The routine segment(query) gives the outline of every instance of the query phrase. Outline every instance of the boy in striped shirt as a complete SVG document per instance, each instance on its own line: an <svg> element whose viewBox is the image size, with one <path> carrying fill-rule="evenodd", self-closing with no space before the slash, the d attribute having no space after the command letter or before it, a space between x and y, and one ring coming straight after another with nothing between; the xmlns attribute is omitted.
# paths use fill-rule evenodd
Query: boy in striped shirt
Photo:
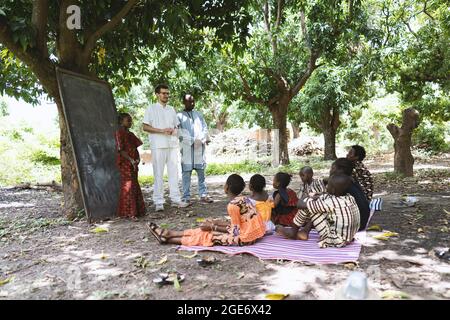
<svg viewBox="0 0 450 320"><path fill-rule="evenodd" d="M300 169L299 174L302 182L298 196L299 199L304 198L311 196L315 194L321 194L325 192L325 186L322 180L313 178L314 173L312 168L308 166L305 166Z"/></svg>
<svg viewBox="0 0 450 320"><path fill-rule="evenodd" d="M293 222L296 227L292 228L277 226L276 231L280 234L287 238L292 239L304 240L308 238L307 231L298 229L309 219L319 234L319 247L323 248L330 247L342 247L352 242L354 237L360 226L360 218L359 211L354 198L346 192L351 183L351 177L344 175L334 175L329 178L327 186L327 193L317 197L302 199L299 200L298 205L299 211L295 217Z"/></svg>

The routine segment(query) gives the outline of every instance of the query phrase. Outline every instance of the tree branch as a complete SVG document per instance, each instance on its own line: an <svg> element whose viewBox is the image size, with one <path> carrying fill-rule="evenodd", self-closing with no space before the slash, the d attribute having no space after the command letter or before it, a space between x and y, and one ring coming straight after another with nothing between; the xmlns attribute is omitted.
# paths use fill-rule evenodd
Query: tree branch
<svg viewBox="0 0 450 320"><path fill-rule="evenodd" d="M312 52L309 61L307 70L292 89L291 90L291 96L293 97L298 94L300 90L305 84L311 75L313 71L323 64L317 65L316 66L316 62L320 55L318 52Z"/></svg>
<svg viewBox="0 0 450 320"><path fill-rule="evenodd" d="M272 50L275 57L277 50L277 48L276 39L273 37L270 25L270 7L268 1L265 1L264 8L264 20L266 28L266 30L268 34L269 40L271 42Z"/></svg>
<svg viewBox="0 0 450 320"><path fill-rule="evenodd" d="M274 78L277 83L278 89L281 91L285 91L289 90L289 84L287 80L281 75L275 72L270 68L267 67L263 69L265 73L273 78Z"/></svg>
<svg viewBox="0 0 450 320"><path fill-rule="evenodd" d="M252 94L250 87L247 81L239 70L237 70L243 84L244 90L245 93L241 96L247 101L251 103L257 103L266 106L267 104L267 102L262 99L258 98Z"/></svg>
<svg viewBox="0 0 450 320"><path fill-rule="evenodd" d="M300 14L300 23L301 27L302 35L305 41L306 45L310 50L311 48L311 43L310 43L307 31L305 14L304 11L301 11Z"/></svg>
<svg viewBox="0 0 450 320"><path fill-rule="evenodd" d="M270 10L268 1L265 1L264 8L264 20L266 28L267 31L270 32Z"/></svg>
<svg viewBox="0 0 450 320"><path fill-rule="evenodd" d="M83 49L82 55L82 59L85 63L89 63L92 52L94 50L96 43L103 35L112 30L119 24L121 23L123 18L127 15L136 4L139 0L129 0L122 8L113 18L103 25L93 33L89 36Z"/></svg>
<svg viewBox="0 0 450 320"><path fill-rule="evenodd" d="M399 130L400 130L398 126L392 123L390 125L389 123L386 127L389 131L394 139L396 139L399 135Z"/></svg>
<svg viewBox="0 0 450 320"><path fill-rule="evenodd" d="M15 57L27 65L37 78L45 89L51 96L56 97L58 94L56 83L51 80L55 80L54 72L54 68L50 60L42 58L37 50L38 49L28 48L25 52L20 45L13 40L12 32L5 20L0 17L0 43L6 47L9 51L13 53Z"/></svg>
<svg viewBox="0 0 450 320"><path fill-rule="evenodd" d="M49 5L48 0L33 0L32 19L32 24L34 29L36 33L36 47L43 58L48 58L49 54L47 44L47 26Z"/></svg>
<svg viewBox="0 0 450 320"><path fill-rule="evenodd" d="M425 13L430 19L434 20L434 17L430 14L427 12L427 7L428 1L425 1L424 4L423 13Z"/></svg>
<svg viewBox="0 0 450 320"><path fill-rule="evenodd" d="M281 22L283 6L284 2L283 0L278 0L277 5L277 14L276 22L275 24L277 30L281 23Z"/></svg>

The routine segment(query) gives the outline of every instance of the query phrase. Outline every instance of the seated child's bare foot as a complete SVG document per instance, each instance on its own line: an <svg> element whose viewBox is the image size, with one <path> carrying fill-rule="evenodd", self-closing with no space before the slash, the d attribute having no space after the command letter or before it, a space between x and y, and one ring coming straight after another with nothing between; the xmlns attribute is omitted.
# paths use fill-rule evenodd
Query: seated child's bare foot
<svg viewBox="0 0 450 320"><path fill-rule="evenodd" d="M298 230L294 228L280 226L276 226L275 230L277 234L278 234L285 237L285 238L292 239L296 239Z"/></svg>
<svg viewBox="0 0 450 320"><path fill-rule="evenodd" d="M305 241L309 239L309 232L305 231L306 230L302 230L297 232L297 240L301 240Z"/></svg>

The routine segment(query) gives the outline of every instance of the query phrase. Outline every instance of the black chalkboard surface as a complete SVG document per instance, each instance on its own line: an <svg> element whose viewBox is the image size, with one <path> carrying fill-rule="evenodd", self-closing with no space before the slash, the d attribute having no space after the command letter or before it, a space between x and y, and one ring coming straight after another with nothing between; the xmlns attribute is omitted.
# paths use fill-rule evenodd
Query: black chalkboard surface
<svg viewBox="0 0 450 320"><path fill-rule="evenodd" d="M111 89L107 82L96 80L62 69L58 68L56 72L66 123L68 127L76 161L78 176L82 190L82 194L85 210L90 222L107 219L116 215L120 186L120 175L116 163L115 131L117 127L117 113Z"/></svg>

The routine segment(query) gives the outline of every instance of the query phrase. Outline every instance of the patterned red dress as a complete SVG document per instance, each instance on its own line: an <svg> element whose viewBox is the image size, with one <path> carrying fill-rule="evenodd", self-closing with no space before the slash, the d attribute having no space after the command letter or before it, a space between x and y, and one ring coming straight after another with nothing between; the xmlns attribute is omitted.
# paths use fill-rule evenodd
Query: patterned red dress
<svg viewBox="0 0 450 320"><path fill-rule="evenodd" d="M133 217L145 215L145 205L138 179L138 165L135 170L130 161L121 155L120 151L126 152L132 159L137 160L139 159L138 146L142 145L142 141L131 132L121 126L116 132L116 146L118 151L117 162L121 177L121 187L118 210L118 216L123 217Z"/></svg>

